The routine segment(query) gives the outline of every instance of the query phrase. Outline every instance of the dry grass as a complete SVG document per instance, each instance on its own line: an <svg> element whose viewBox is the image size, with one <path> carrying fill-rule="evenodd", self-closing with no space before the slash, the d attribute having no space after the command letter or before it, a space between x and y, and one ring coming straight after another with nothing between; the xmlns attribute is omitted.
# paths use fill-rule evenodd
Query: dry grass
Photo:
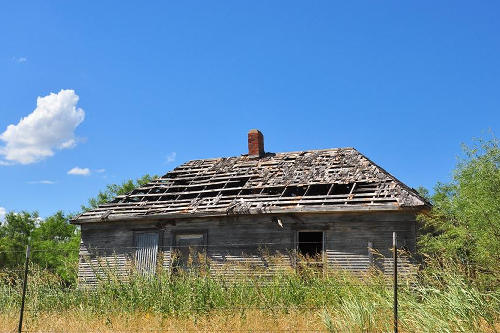
<svg viewBox="0 0 500 333"><path fill-rule="evenodd" d="M238 311L231 313L214 311L209 314L185 318L165 317L159 314L149 313L117 313L106 316L91 316L86 312L74 310L61 313L43 313L34 318L27 317L24 329L30 332L150 332L154 331L171 332L185 331L190 332L269 332L273 331L290 332L298 331L327 332L320 311L312 312L292 311L288 313L271 313L261 310L247 310L242 312ZM10 312L8 313L0 314L0 332L14 332L17 327L18 313Z"/></svg>
<svg viewBox="0 0 500 333"><path fill-rule="evenodd" d="M392 323L387 317L375 327L360 327L356 325L344 326L346 320L342 316L329 318L336 323L338 328L325 326L325 311L291 311L287 313L271 313L261 310L248 310L231 312L213 311L209 314L190 317L166 317L159 314L149 313L126 313L118 312L108 315L94 316L84 311L70 310L58 313L44 312L34 318L28 317L22 331L33 332L169 332L330 332L389 332ZM13 312L0 314L0 332L16 332L18 321L18 312ZM492 326L483 321L473 332L481 332L492 333L500 332L500 322ZM400 332L423 332L415 328L401 327Z"/></svg>

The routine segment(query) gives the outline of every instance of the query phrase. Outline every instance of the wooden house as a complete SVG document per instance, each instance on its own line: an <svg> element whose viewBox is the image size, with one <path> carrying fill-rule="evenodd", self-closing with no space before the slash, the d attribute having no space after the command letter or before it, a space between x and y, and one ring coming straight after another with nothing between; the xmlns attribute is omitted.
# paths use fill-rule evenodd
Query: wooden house
<svg viewBox="0 0 500 333"><path fill-rule="evenodd" d="M235 157L193 160L183 164L159 178L125 195L118 196L112 201L77 216L72 222L81 226L81 240L79 278L82 284L96 283L96 270L92 267L102 259L112 263L119 274L127 274L131 266L146 274L154 274L160 268L169 271L185 265L193 250L203 254L214 272L226 264L245 262L250 264L247 269L263 267L271 271L279 266L293 266L297 264L297 254L318 258L324 269L343 268L356 271L367 270L372 264L389 271L392 264L389 251L392 245L392 232L397 231L400 246L412 252L416 249L416 214L431 207L429 203L417 193L353 148L340 148L281 153L265 153L263 135L256 129L248 133L248 154ZM263 252L280 255L279 263L266 261ZM386 257L376 261L372 249ZM176 261L171 255L177 250Z"/></svg>

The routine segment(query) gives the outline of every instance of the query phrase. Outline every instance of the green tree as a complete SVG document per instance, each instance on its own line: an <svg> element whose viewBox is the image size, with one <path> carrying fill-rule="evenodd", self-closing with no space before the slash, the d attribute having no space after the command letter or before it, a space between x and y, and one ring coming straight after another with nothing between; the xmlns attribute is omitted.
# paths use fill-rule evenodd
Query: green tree
<svg viewBox="0 0 500 333"><path fill-rule="evenodd" d="M70 216L66 216L61 210L41 222L38 227L33 230L32 235L32 261L36 263L40 266L48 269L59 275L64 280L68 282L74 281L76 277L80 239L80 234L79 230L76 226L69 223Z"/></svg>
<svg viewBox="0 0 500 333"><path fill-rule="evenodd" d="M463 146L464 156L459 160L451 182L446 184L438 183L431 198L434 207L429 214L423 215L419 218L423 223L422 234L419 238L420 249L423 253L445 258L457 259L466 266L471 277L479 278L484 282L498 285L500 278L499 268L500 264L500 153L499 142L495 137L489 140L477 140L472 147Z"/></svg>
<svg viewBox="0 0 500 333"><path fill-rule="evenodd" d="M25 248L28 243L29 238L32 232L35 228L40 218L37 212L30 213L25 211L17 213L13 212L7 213L4 221L0 226L0 267L13 267L23 263L25 254Z"/></svg>
<svg viewBox="0 0 500 333"><path fill-rule="evenodd" d="M60 211L44 219L40 218L37 212L22 211L18 213L10 212L5 216L5 220L0 226L0 268L13 268L21 266L24 262L26 244L30 243L32 249L31 262L56 274L68 283L74 283L76 279L80 238L80 232L78 227L69 223L71 216ZM110 201L117 195L125 194L153 180L157 176L151 176L147 174L134 181L129 179L121 184L113 184L107 185L106 189L98 193L97 197L89 199L88 206L82 206L82 210L87 210L95 208L100 204Z"/></svg>
<svg viewBox="0 0 500 333"><path fill-rule="evenodd" d="M100 205L108 202L118 195L126 194L126 193L130 192L136 188L144 185L159 177L159 176L146 174L135 181L131 179L125 181L121 184L111 184L107 185L105 190L99 192L97 196L88 200L87 206L83 205L81 207L82 211L87 211L96 208Z"/></svg>
<svg viewBox="0 0 500 333"><path fill-rule="evenodd" d="M0 267L14 268L23 265L25 258L25 246L30 243L32 250L30 258L31 262L52 271L62 277L65 281L70 282L74 280L76 276L76 265L78 257L78 250L80 239L80 235L76 226L69 224L69 217L59 212L45 219L41 219L37 212L30 213L25 211L18 213L10 212L5 216L5 221L0 227Z"/></svg>

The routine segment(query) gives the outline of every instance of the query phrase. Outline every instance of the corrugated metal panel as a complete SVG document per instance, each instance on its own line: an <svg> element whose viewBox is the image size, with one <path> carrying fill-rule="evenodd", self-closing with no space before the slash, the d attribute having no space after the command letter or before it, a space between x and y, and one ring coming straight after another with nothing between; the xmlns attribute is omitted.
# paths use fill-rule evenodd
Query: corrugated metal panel
<svg viewBox="0 0 500 333"><path fill-rule="evenodd" d="M141 233L136 233L135 240L135 248L136 246L135 255L135 260L136 268L138 272L144 275L154 275L156 271L158 248L158 244L159 236L157 232L145 232Z"/></svg>

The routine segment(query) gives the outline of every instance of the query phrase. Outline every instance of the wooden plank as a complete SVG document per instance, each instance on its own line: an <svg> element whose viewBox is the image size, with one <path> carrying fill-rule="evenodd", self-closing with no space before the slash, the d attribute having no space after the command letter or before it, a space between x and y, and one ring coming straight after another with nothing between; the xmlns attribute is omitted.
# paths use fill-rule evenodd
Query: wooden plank
<svg viewBox="0 0 500 333"><path fill-rule="evenodd" d="M367 249L367 244L388 257L382 261L382 269L388 272L392 264L390 260L390 249L393 231L397 232L408 248L414 248L416 239L415 230L415 212L376 212L368 214L355 213L351 214L320 214L304 213L299 216L282 215L283 229L265 215L252 216L197 218L176 221L176 224L159 225L155 222L138 221L123 223L102 222L98 224L82 224L82 241L80 250L79 281L81 285L93 285L98 283L99 276L105 273L103 268L114 268L118 276L125 279L129 273L137 249L134 242L134 232L150 232L161 227L163 236L162 246L157 248L162 251L162 267L167 271L171 270L170 262L171 254L175 247L173 235L178 231L207 230L207 256L214 274L220 274L231 279L231 274L272 274L283 269L292 269L295 265L295 256L296 230L304 229L325 230L324 242L326 269L346 269L354 271L362 271L371 267L373 261ZM408 259L402 258L398 265L402 272L410 274L413 267ZM157 265L146 265L150 270ZM151 257L150 253L145 253L144 258Z"/></svg>
<svg viewBox="0 0 500 333"><path fill-rule="evenodd" d="M282 198L270 204L281 205L289 205L283 193L287 186L310 186L314 184L360 184L351 188L350 196L343 195L338 197L318 196L318 200L326 200L320 204L326 206L341 204L331 199L346 199L343 203L346 207L355 202L353 198L373 197L373 203L391 205L395 201L398 205L417 206L425 206L425 201L414 191L403 184L355 150L350 148L344 149L319 150L296 153L282 153L258 159L250 159L246 156L192 161L178 167L164 176L149 183L124 196L119 196L113 201L131 200L130 204L142 214L143 209L149 209L146 214L157 214L155 203L178 207L178 211L204 209L213 204L207 202L201 203L188 201L193 197L201 198L219 196L224 197L216 202L221 205L229 200L249 199L267 205L270 199L266 189L278 188ZM110 208L110 217L124 207L121 202L113 202L100 208ZM247 197L243 194L246 189L256 189L260 194ZM95 216L95 212L88 212L76 218L77 222L89 216ZM307 195L299 199L306 205L317 203L305 201L314 199ZM136 202L142 206L136 207Z"/></svg>

